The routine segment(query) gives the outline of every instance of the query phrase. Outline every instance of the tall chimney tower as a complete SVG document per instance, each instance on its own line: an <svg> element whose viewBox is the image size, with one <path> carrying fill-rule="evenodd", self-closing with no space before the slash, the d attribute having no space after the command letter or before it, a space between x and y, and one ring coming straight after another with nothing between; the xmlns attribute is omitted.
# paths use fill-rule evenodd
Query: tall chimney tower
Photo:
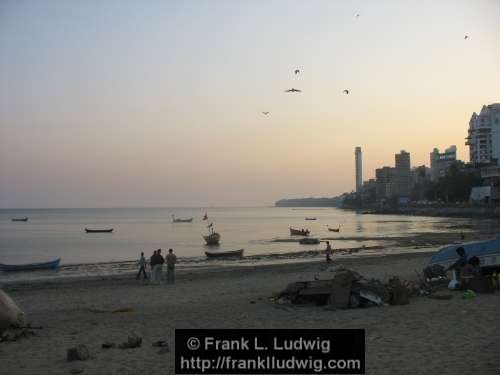
<svg viewBox="0 0 500 375"><path fill-rule="evenodd" d="M355 163L356 183L356 191L358 194L361 190L362 184L362 156L361 147L357 146L359 147L355 147Z"/></svg>

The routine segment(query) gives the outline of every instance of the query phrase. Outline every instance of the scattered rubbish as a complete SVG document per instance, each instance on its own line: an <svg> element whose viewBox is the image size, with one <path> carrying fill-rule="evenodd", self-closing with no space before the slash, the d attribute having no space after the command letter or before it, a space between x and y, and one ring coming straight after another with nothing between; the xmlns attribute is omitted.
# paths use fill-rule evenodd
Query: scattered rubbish
<svg viewBox="0 0 500 375"><path fill-rule="evenodd" d="M442 293L438 292L433 294L428 295L429 298L439 300L449 300L453 298L453 295L448 293Z"/></svg>
<svg viewBox="0 0 500 375"><path fill-rule="evenodd" d="M469 289L465 291L462 296L463 299L473 299L477 296L475 292Z"/></svg>
<svg viewBox="0 0 500 375"><path fill-rule="evenodd" d="M254 304L257 302L253 300L252 301L251 299L250 304Z"/></svg>
<svg viewBox="0 0 500 375"><path fill-rule="evenodd" d="M119 346L119 348L124 349L130 349L140 347L142 344L142 338L138 336L134 335L130 336L129 335L127 342L121 343Z"/></svg>
<svg viewBox="0 0 500 375"><path fill-rule="evenodd" d="M409 303L409 291L401 282L398 277L394 277L389 280L387 287L390 295L389 302L392 305L405 305Z"/></svg>
<svg viewBox="0 0 500 375"><path fill-rule="evenodd" d="M88 348L85 345L81 344L76 347L68 349L67 352L67 361L71 362L72 361L84 361L89 360L90 356Z"/></svg>
<svg viewBox="0 0 500 375"><path fill-rule="evenodd" d="M101 347L104 349L107 349L116 347L116 344L111 342L107 342L103 343Z"/></svg>
<svg viewBox="0 0 500 375"><path fill-rule="evenodd" d="M17 341L21 339L25 339L31 337L35 337L39 335L34 331L26 328L12 328L9 330L5 331L1 334L0 335L0 342L13 342Z"/></svg>

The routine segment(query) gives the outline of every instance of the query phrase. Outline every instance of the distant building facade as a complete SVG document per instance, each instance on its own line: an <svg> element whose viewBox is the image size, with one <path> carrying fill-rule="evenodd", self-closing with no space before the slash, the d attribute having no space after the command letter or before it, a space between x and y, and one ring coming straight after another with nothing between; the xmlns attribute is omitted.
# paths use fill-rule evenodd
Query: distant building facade
<svg viewBox="0 0 500 375"><path fill-rule="evenodd" d="M362 177L362 155L361 146L360 148L359 146L355 148L355 164L356 184L356 193L360 193L361 191L362 186L363 182Z"/></svg>
<svg viewBox="0 0 500 375"><path fill-rule="evenodd" d="M479 114L473 113L469 122L468 136L465 144L469 146L469 152L470 162L475 166L479 165L490 164L498 165L500 158L500 103L496 103L483 106Z"/></svg>
<svg viewBox="0 0 500 375"><path fill-rule="evenodd" d="M442 153L435 147L430 154L430 177L431 181L436 181L440 178L445 176L446 172L452 163L453 164L457 159L456 151L456 147L457 146L453 145L448 148Z"/></svg>
<svg viewBox="0 0 500 375"><path fill-rule="evenodd" d="M393 193L405 197L409 196L411 188L411 170L410 153L403 150L400 153L395 155L394 181L394 186Z"/></svg>
<svg viewBox="0 0 500 375"><path fill-rule="evenodd" d="M395 168L384 166L384 167L376 169L376 192L377 200L386 199L390 197L390 196L394 194L394 186Z"/></svg>

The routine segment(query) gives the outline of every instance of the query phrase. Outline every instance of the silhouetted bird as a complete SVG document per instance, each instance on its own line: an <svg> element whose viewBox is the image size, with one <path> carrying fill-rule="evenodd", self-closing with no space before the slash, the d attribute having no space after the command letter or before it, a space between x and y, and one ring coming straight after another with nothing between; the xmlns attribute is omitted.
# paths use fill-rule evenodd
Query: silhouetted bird
<svg viewBox="0 0 500 375"><path fill-rule="evenodd" d="M286 90L284 91L286 92L301 92L301 90L293 88Z"/></svg>
<svg viewBox="0 0 500 375"><path fill-rule="evenodd" d="M343 89L343 94L344 92L347 96L349 94L349 90L345 89L344 91Z"/></svg>
<svg viewBox="0 0 500 375"><path fill-rule="evenodd" d="M356 18L360 16L360 14L356 14Z"/></svg>
<svg viewBox="0 0 500 375"><path fill-rule="evenodd" d="M297 68L294 72L296 76L298 73L300 73L300 70L298 69Z"/></svg>
<svg viewBox="0 0 500 375"><path fill-rule="evenodd" d="M465 35L464 38L465 40L468 39L468 35Z"/></svg>
<svg viewBox="0 0 500 375"><path fill-rule="evenodd" d="M261 113L265 114L263 115L267 115L271 112L265 111Z"/></svg>

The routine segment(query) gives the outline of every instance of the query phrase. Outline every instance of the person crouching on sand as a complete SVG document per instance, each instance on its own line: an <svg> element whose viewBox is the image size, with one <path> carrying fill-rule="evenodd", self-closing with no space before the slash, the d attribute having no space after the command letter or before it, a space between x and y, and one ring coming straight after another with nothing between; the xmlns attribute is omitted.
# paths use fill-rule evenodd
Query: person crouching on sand
<svg viewBox="0 0 500 375"><path fill-rule="evenodd" d="M326 262L329 263L332 261L331 258L331 256L333 252L331 247L329 241L326 241L326 248L325 252L326 256Z"/></svg>
<svg viewBox="0 0 500 375"><path fill-rule="evenodd" d="M170 247L168 255L166 256L167 270L167 283L172 284L176 283L175 282L175 273L176 255L174 254L172 249Z"/></svg>
<svg viewBox="0 0 500 375"><path fill-rule="evenodd" d="M140 278L141 272L143 275L143 280L149 279L148 278L145 267L146 267L146 260L144 256L144 252L141 252L141 254L140 258L138 262L139 268L138 275L137 273L136 279L139 280Z"/></svg>

